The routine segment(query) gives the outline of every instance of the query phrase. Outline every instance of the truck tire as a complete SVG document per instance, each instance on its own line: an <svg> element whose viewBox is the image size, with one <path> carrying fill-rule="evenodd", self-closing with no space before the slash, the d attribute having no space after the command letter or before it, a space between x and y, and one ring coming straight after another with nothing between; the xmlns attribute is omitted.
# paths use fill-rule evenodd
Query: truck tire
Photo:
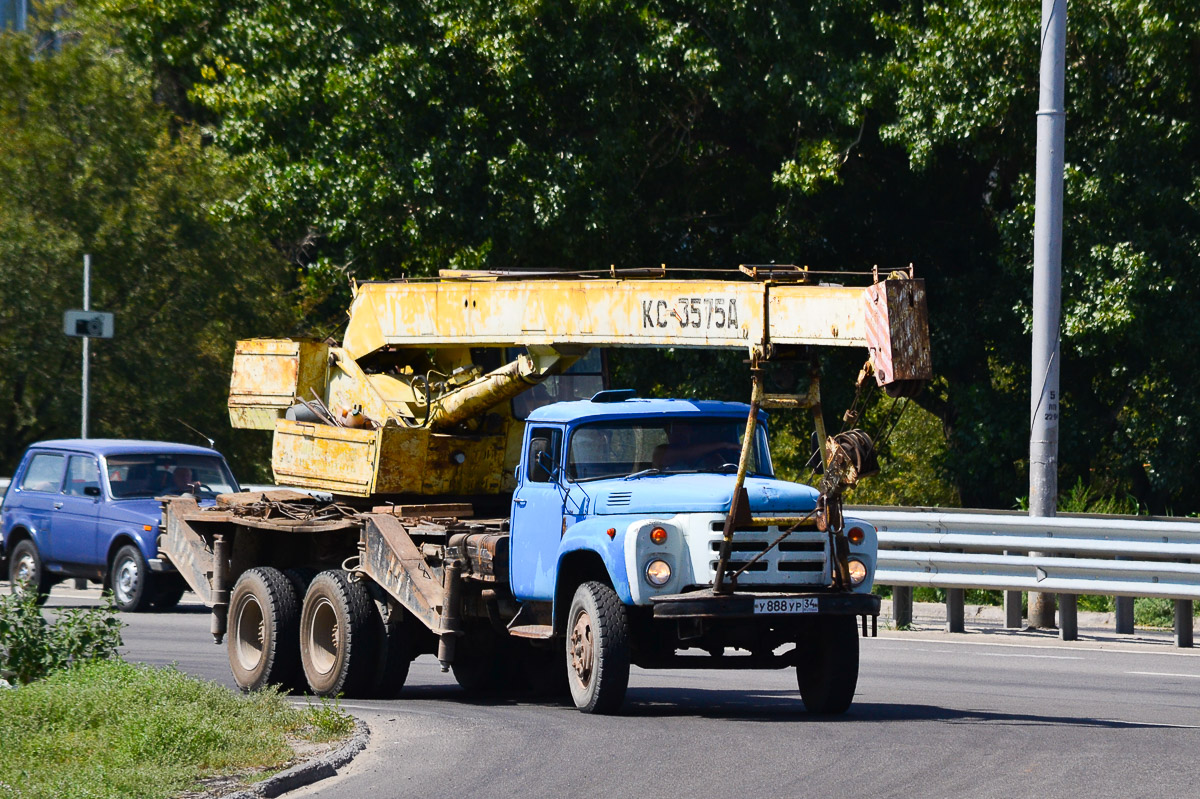
<svg viewBox="0 0 1200 799"><path fill-rule="evenodd" d="M310 584L303 602L300 621L300 659L309 688L315 695L329 697L341 694L347 697L363 697L372 686L377 654L376 627L378 623L373 601L362 582L352 581L345 570L327 570L318 574Z"/></svg>
<svg viewBox="0 0 1200 799"><path fill-rule="evenodd" d="M157 575L157 583L151 605L157 611L168 611L174 609L180 601L187 587L181 577L169 575Z"/></svg>
<svg viewBox="0 0 1200 799"><path fill-rule="evenodd" d="M279 570L268 567L256 567L243 572L235 584L229 603L227 645L228 657L234 680L243 691L259 690L273 684L289 687L295 684L299 670L299 601L291 584Z"/></svg>
<svg viewBox="0 0 1200 799"><path fill-rule="evenodd" d="M467 628L464 635L457 640L451 669L458 684L469 694L475 696L492 694L513 688L513 656L509 642L496 633L489 625L474 625Z"/></svg>
<svg viewBox="0 0 1200 799"><path fill-rule="evenodd" d="M149 609L154 594L149 584L151 578L146 561L138 547L131 545L126 545L118 549L110 564L108 579L115 605L121 612L141 612Z"/></svg>
<svg viewBox="0 0 1200 799"><path fill-rule="evenodd" d="M392 699L398 696L407 678L412 658L408 640L408 631L405 627L406 610L392 602L386 623L381 612L377 608L374 617L378 645L369 694L372 698Z"/></svg>
<svg viewBox="0 0 1200 799"><path fill-rule="evenodd" d="M566 633L566 668L571 695L577 708L586 713L610 714L617 711L624 699L628 684L630 661L628 622L625 608L612 588L602 583L593 581L582 584L575 592L567 618Z"/></svg>
<svg viewBox="0 0 1200 799"><path fill-rule="evenodd" d="M51 583L49 577L44 569L36 546L32 540L24 539L15 546L9 558L9 576L11 592L17 594L32 590L36 594L37 604L41 605L47 601Z"/></svg>
<svg viewBox="0 0 1200 799"><path fill-rule="evenodd" d="M859 665L859 643L857 618L853 616L830 616L814 620L811 634L799 641L797 653L801 658L797 665L797 682L806 710L815 714L842 714L850 707L856 688Z"/></svg>

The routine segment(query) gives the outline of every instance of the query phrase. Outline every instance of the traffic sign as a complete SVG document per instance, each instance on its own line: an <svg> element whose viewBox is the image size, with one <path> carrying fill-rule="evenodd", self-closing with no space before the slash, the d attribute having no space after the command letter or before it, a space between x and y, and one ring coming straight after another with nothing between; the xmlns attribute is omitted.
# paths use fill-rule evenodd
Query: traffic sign
<svg viewBox="0 0 1200 799"><path fill-rule="evenodd" d="M65 311L64 318L64 332L67 336L82 337L113 338L114 314L109 312L102 312L82 310Z"/></svg>

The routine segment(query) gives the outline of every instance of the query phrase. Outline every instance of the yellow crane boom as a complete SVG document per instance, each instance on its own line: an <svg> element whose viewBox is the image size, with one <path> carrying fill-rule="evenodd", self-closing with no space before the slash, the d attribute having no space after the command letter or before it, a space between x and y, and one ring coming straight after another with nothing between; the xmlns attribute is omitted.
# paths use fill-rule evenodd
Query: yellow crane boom
<svg viewBox="0 0 1200 799"><path fill-rule="evenodd" d="M814 284L807 272L747 269L740 280L628 279L624 277L520 279L497 273L445 272L439 280L376 282L357 285L341 348L311 341L260 339L237 343L229 402L233 426L274 430L273 465L276 481L353 496L474 497L511 491L523 422L512 415L506 401L568 368L592 347L701 347L745 350L753 362L766 361L800 347L866 347L877 383L893 392L905 393L931 376L924 282L901 274L861 287ZM510 348L525 348L519 357L495 368L485 367L481 353L501 353Z"/></svg>

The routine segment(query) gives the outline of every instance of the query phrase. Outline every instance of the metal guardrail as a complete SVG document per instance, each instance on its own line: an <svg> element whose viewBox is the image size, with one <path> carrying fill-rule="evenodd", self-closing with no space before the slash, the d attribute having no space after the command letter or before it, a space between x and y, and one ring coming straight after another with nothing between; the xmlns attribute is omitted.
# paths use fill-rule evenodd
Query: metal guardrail
<svg viewBox="0 0 1200 799"><path fill-rule="evenodd" d="M1192 601L1200 598L1200 519L1079 515L1033 518L1019 512L871 507L846 508L846 514L874 524L879 536L879 557L875 580L878 584L904 587L923 586L947 588L948 628L961 632L963 588L1058 593L1068 596L1071 609L1076 594L1109 595L1119 597L1161 597L1175 600L1175 633L1179 646L1192 645ZM904 617L903 601L909 605L907 618L911 619L911 591L901 591L894 601L896 617ZM1075 638L1073 614L1061 622L1065 638ZM1132 632L1132 608L1129 604L1127 630L1118 622L1118 632ZM1118 598L1118 617L1123 604Z"/></svg>

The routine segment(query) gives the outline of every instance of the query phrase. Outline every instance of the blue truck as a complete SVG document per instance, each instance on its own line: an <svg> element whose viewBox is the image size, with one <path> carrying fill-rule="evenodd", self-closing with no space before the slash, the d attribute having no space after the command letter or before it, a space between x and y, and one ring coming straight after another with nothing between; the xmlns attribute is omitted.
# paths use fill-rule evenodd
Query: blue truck
<svg viewBox="0 0 1200 799"><path fill-rule="evenodd" d="M213 450L177 443L116 439L63 439L37 442L24 453L0 508L0 548L8 565L7 575L14 590L24 587L36 591L43 601L53 585L72 578L98 582L111 591L117 608L123 611L166 610L176 606L187 586L157 554L161 512L158 495L187 492L202 502L209 502L219 493L238 491L238 485L223 457Z"/></svg>
<svg viewBox="0 0 1200 799"><path fill-rule="evenodd" d="M412 658L433 653L467 690L486 694L531 684L568 694L583 712L615 713L623 702L631 668L796 669L799 696L811 713L841 713L850 706L857 682L859 632L873 631L881 602L871 593L877 538L870 524L842 518L834 530L814 488L776 478L767 442L767 413L758 410L746 444L750 406L738 403L637 398L609 390L589 400L553 403L534 410L526 420L509 516L465 519L464 508L451 504L379 507L357 511L284 490L226 495L208 510L186 495L166 501L164 553L214 611L213 634L227 643L234 678L247 691L275 683L323 695L394 696L403 686ZM724 564L719 563L744 450L743 498ZM725 586L714 584L723 564Z"/></svg>
<svg viewBox="0 0 1200 799"><path fill-rule="evenodd" d="M232 426L273 432L271 466L276 482L333 496L331 503L291 490L222 495L210 509L185 495L164 504L163 554L212 609L211 633L226 646L234 680L247 691L274 683L322 695L389 696L401 690L414 657L430 653L469 691L485 693L529 687L569 696L584 713L617 712L624 700L631 668L795 668L799 696L812 713L841 713L850 706L857 682L859 637L874 631L880 602L871 592L877 541L871 525L842 517L842 493L877 467L871 439L855 427L870 392L910 398L931 378L924 284L909 272L871 273L869 285L854 287L799 266L741 266L726 279L678 278L661 269L523 272L444 270L435 278L356 283L343 340L245 339L235 347L228 404ZM751 392L747 404L643 398L607 388L610 349L725 349L747 355ZM816 488L777 479L768 446L766 409L811 412L821 477ZM868 353L842 433L826 434L819 390L819 347L864 347Z"/></svg>

